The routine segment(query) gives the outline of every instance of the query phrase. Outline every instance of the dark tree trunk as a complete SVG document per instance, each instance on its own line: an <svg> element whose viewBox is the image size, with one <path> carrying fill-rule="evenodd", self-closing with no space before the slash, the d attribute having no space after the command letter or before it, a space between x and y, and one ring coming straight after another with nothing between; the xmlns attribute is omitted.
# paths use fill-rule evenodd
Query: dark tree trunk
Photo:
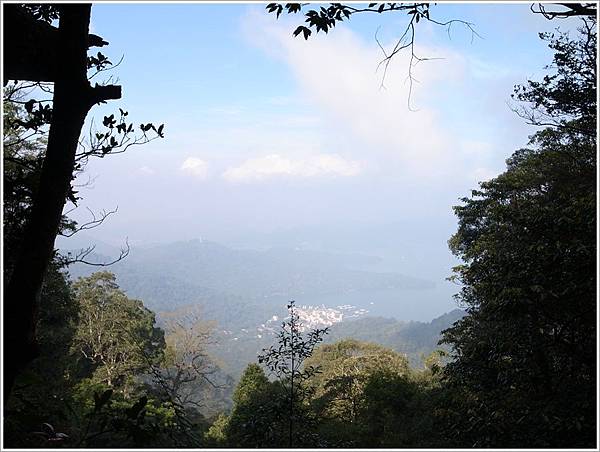
<svg viewBox="0 0 600 452"><path fill-rule="evenodd" d="M54 81L53 114L39 188L32 205L32 213L24 232L24 237L12 274L5 291L4 302L4 400L10 395L15 379L21 370L37 356L36 327L41 290L48 265L53 256L54 244L66 199L73 176L78 141L87 113L94 104L103 100L120 97L120 90L116 86L111 95L106 96L106 89L92 88L87 79L87 61L88 33L91 5L73 4L61 6L59 27L57 35L57 52L56 77Z"/></svg>
<svg viewBox="0 0 600 452"><path fill-rule="evenodd" d="M49 24L34 18L18 4L5 4L3 10L3 21L4 35L10 44L4 46L4 66L3 70L5 83L9 80L23 80L53 82L56 77L56 72L58 65L57 47L58 35L58 30Z"/></svg>

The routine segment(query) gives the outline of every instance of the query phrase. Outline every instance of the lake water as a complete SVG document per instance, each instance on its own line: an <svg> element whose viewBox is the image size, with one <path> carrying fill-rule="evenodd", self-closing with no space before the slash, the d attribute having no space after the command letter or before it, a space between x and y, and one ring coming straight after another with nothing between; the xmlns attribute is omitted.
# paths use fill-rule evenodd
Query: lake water
<svg viewBox="0 0 600 452"><path fill-rule="evenodd" d="M389 317L401 320L429 321L458 307L452 297L459 290L455 284L446 282L437 284L433 289L417 290L409 290L387 289L351 292L349 293L314 296L295 300L300 305L322 305L333 308L343 305L352 305L359 309L367 310L366 316L376 316Z"/></svg>

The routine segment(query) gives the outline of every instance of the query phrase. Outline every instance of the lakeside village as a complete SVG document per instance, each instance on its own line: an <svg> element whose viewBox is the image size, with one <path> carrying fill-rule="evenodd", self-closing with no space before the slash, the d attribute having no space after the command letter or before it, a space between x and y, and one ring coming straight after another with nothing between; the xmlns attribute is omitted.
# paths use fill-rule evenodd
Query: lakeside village
<svg viewBox="0 0 600 452"><path fill-rule="evenodd" d="M324 305L317 306L305 305L295 307L301 323L300 331L304 331L319 328L328 327L345 320L355 319L365 315L370 311L348 304L344 304L331 308ZM256 334L252 335L259 339L267 335L274 335L280 326L280 322L287 320L274 314L270 319L256 328ZM235 335L235 332L227 330L222 331L224 335L229 336L235 341L239 340L241 335L248 336L254 332L248 329L242 328L241 334Z"/></svg>

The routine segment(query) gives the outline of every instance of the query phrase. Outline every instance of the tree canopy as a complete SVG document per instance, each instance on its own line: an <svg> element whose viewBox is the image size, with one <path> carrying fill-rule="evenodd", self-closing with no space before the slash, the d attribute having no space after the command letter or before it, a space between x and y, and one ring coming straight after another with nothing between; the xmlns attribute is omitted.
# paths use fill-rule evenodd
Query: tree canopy
<svg viewBox="0 0 600 452"><path fill-rule="evenodd" d="M452 251L465 262L455 269L455 277L463 286L457 298L467 309L468 315L446 331L443 340L454 348L454 359L444 368L447 381L459 391L475 417L460 420L456 430L471 439L474 446L498 445L510 448L525 443L542 447L591 444L595 421L596 315L596 137L591 128L596 122L596 88L590 81L596 69L595 50L595 20L584 21L577 38L573 39L562 33L542 36L555 51L554 64L555 74L546 76L542 82L529 81L527 87L517 87L517 98L531 104L531 118L541 118L538 125L551 125L531 136L530 148L518 150L507 162L507 171L485 183L455 208L459 221L458 231L449 241Z"/></svg>
<svg viewBox="0 0 600 452"><path fill-rule="evenodd" d="M114 275L108 272L98 272L87 278L82 278L74 284L75 296L80 308L79 324L73 346L82 357L96 367L94 378L110 387L127 384L131 376L148 370L152 364L160 360L165 346L163 331L155 326L155 316L153 312L144 307L141 301L128 298L116 285Z"/></svg>

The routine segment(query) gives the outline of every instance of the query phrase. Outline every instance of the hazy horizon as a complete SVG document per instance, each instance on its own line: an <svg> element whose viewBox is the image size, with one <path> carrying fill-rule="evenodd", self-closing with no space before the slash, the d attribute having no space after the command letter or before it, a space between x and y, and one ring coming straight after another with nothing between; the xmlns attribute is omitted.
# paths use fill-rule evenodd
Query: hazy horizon
<svg viewBox="0 0 600 452"><path fill-rule="evenodd" d="M339 253L358 253L382 258L377 271L391 271L432 281L443 288L441 298L422 310L426 312L455 307L451 298L458 288L445 281L458 261L451 254L446 243L457 227L452 208L481 181L503 172L505 158L527 143L527 137L535 131L511 111L510 95L514 85L541 74L550 54L537 35L556 26L530 12L528 5L439 4L435 13L444 19L458 18L473 23L479 37L458 25L449 31L425 22L416 35L416 50L421 56L441 59L421 62L414 68L415 83L409 100L407 77L408 56L399 54L384 77L378 66L382 56L374 35L385 45L393 43L397 19L392 16L360 17L338 25L328 36L317 35L307 41L292 36L293 17L275 19L264 13L263 5L154 4L138 10L135 5L101 3L93 7L91 31L111 38L107 55L113 62L125 55L117 73L124 90L122 102L93 109L95 119L121 106L133 119L165 124L166 138L106 159L92 159L78 181L82 202L70 216L82 223L89 219L88 207L95 212L117 208L118 212L89 234L117 248L127 241L135 247L201 238L235 248L264 249L280 246ZM60 246L73 249L66 240Z"/></svg>

